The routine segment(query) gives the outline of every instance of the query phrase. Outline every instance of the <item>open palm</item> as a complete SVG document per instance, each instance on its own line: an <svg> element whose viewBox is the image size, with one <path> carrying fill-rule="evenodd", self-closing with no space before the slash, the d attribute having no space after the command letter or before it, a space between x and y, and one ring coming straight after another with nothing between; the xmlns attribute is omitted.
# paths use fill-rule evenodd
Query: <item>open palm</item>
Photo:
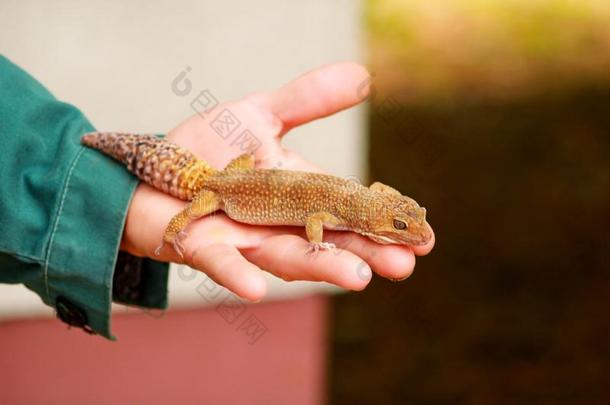
<svg viewBox="0 0 610 405"><path fill-rule="evenodd" d="M266 284L261 268L286 280L325 281L347 289L362 290L372 277L371 268L379 275L392 279L404 279L412 273L415 265L415 255L425 255L433 248L434 239L427 245L414 248L394 245L380 245L356 233L325 231L324 238L338 246L336 250L306 254L309 247L302 228L278 226L255 226L236 222L219 212L196 221L188 227L188 236L184 241L185 255L183 260L169 247L163 249L160 256L154 256L155 248L159 245L166 226L170 219L184 207L185 203L141 183L137 188L128 212L121 248L135 255L151 257L164 261L183 262L207 275L240 296L255 301L262 299L266 292ZM282 136L292 128L337 112L361 102L366 89L357 89L368 78L368 73L362 66L352 63L342 63L323 67L305 74L276 91L255 94L234 102L217 106L213 112L203 116L195 115L167 134L170 140L187 148L216 168L222 168L233 158L244 152L238 144L233 144L219 136L209 124L220 112L227 108L259 140L260 146L255 153L257 167L268 168L280 166L284 169L321 171L316 167L280 145Z"/></svg>

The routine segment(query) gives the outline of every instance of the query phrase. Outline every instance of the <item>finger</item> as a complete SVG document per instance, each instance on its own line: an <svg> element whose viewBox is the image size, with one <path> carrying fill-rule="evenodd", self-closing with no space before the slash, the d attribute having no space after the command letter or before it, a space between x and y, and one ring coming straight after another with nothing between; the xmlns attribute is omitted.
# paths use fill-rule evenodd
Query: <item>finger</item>
<svg viewBox="0 0 610 405"><path fill-rule="evenodd" d="M385 245L379 244L363 236L350 232L325 231L325 240L336 244L336 246L348 251L358 256L371 265L374 272L383 277L396 281L404 280L412 274L415 266L415 255L410 247L397 245Z"/></svg>
<svg viewBox="0 0 610 405"><path fill-rule="evenodd" d="M321 67L306 73L277 90L271 92L253 96L254 100L267 111L269 111L283 123L281 135L294 127L335 113L364 101L369 94L370 76L368 72L362 65L351 62L344 62Z"/></svg>
<svg viewBox="0 0 610 405"><path fill-rule="evenodd" d="M257 249L249 249L242 251L245 257L262 268L288 281L295 280L325 281L350 290L363 290L372 278L371 268L362 259L350 252L337 249L307 253L310 245L304 238L294 235L277 235L266 238Z"/></svg>
<svg viewBox="0 0 610 405"><path fill-rule="evenodd" d="M253 301L259 301L265 296L267 287L263 274L260 268L246 260L235 247L224 244L213 244L196 248L188 265L205 273L216 282L222 285L241 297Z"/></svg>

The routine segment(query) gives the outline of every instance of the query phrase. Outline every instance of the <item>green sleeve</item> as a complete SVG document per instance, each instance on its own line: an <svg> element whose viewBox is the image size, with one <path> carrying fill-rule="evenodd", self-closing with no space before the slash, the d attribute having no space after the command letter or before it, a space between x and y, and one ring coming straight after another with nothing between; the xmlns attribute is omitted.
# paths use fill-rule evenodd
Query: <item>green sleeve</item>
<svg viewBox="0 0 610 405"><path fill-rule="evenodd" d="M126 214L137 180L118 164L98 152L81 146L79 142L80 136L95 129L77 108L57 100L38 82L0 54L0 283L22 283L39 295L43 302L55 308L59 318L71 325L82 327L86 330L113 339L110 328L110 310L112 300L154 308L165 308L167 304L167 264L134 257L118 250Z"/></svg>

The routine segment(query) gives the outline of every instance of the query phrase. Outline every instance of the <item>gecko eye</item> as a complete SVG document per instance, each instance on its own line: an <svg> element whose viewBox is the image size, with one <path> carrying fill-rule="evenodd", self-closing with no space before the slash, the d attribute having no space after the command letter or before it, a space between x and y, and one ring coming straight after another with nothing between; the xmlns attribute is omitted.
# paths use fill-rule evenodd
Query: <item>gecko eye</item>
<svg viewBox="0 0 610 405"><path fill-rule="evenodd" d="M395 219L393 222L393 224L394 228L399 230L403 230L407 228L407 224L405 222Z"/></svg>

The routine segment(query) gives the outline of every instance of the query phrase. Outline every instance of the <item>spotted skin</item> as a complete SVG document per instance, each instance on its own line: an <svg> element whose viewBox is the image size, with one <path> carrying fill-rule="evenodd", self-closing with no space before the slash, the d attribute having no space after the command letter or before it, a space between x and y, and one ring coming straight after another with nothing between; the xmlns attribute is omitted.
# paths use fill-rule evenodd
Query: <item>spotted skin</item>
<svg viewBox="0 0 610 405"><path fill-rule="evenodd" d="M173 143L166 141L162 138L151 135L140 135L120 133L91 133L83 136L81 142L85 145L103 152L124 164L126 168L144 182L166 193L183 200L190 201L203 186L204 181L207 177L216 172L211 166L195 157L191 152Z"/></svg>
<svg viewBox="0 0 610 405"><path fill-rule="evenodd" d="M323 242L323 228L358 232L381 244L423 245L429 242L432 236L431 228L426 221L426 210L415 201L389 186L378 182L366 187L350 180L324 174L272 169L254 169L254 156L246 154L235 159L223 170L217 171L184 148L156 136L115 133L93 133L83 136L81 143L99 150L121 162L141 180L166 193L189 202L183 211L172 218L164 234L163 243L170 243L182 258L184 250L181 240L186 236L185 229L193 220L222 209L230 218L240 222L257 225L283 225L304 226L313 250L334 248L332 244Z"/></svg>

